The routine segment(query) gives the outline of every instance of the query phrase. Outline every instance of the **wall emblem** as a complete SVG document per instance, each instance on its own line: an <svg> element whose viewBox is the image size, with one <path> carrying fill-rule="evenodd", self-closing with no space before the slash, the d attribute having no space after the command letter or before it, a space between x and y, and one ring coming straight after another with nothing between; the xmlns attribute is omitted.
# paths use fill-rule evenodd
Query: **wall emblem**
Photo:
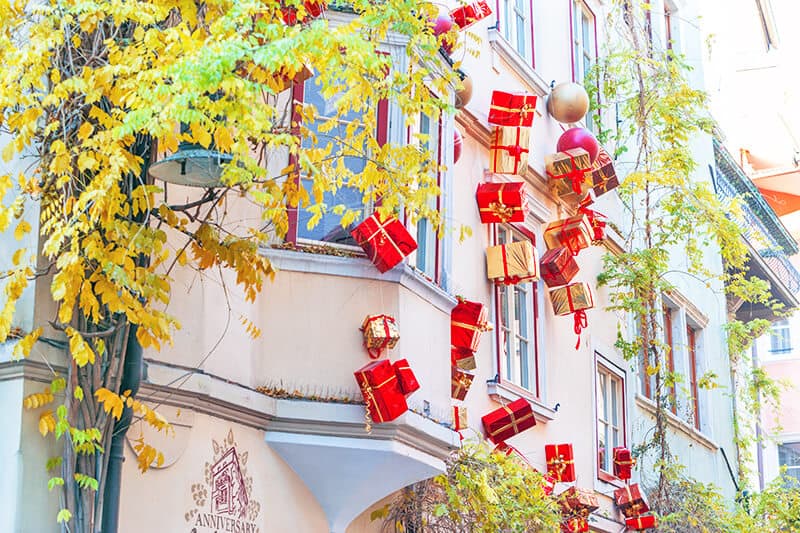
<svg viewBox="0 0 800 533"><path fill-rule="evenodd" d="M213 459L205 464L204 481L191 485L192 499L196 506L185 513L185 518L190 527L190 533L201 533L223 531L237 533L259 533L259 528L256 522L260 512L260 504L252 498L253 479L247 473L248 452L239 452L237 446L231 429L221 444L212 439Z"/></svg>

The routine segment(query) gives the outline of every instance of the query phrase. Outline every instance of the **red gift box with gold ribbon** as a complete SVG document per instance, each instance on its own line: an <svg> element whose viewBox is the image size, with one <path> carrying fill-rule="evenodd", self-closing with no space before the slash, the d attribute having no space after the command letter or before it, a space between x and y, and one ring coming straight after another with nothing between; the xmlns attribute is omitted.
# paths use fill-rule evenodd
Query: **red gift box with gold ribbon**
<svg viewBox="0 0 800 533"><path fill-rule="evenodd" d="M536 421L530 404L525 398L520 398L485 415L482 418L483 425L488 439L496 444L502 442L519 433L536 425Z"/></svg>
<svg viewBox="0 0 800 533"><path fill-rule="evenodd" d="M614 495L616 503L623 515L629 518L637 517L650 511L649 505L645 495L638 484L631 484L615 490Z"/></svg>
<svg viewBox="0 0 800 533"><path fill-rule="evenodd" d="M576 478L574 465L573 450L572 444L549 444L545 446L545 452L547 467L547 472L554 476L558 482L574 482Z"/></svg>
<svg viewBox="0 0 800 533"><path fill-rule="evenodd" d="M492 92L488 122L497 126L508 126L528 128L532 126L538 96L525 93L510 93L496 90Z"/></svg>
<svg viewBox="0 0 800 533"><path fill-rule="evenodd" d="M613 466L614 474L618 479L627 480L631 478L633 465L635 467L636 462L633 458L630 450L624 447L615 447L613 450Z"/></svg>
<svg viewBox="0 0 800 533"><path fill-rule="evenodd" d="M451 365L463 370L476 370L475 353L470 349L453 346L451 345Z"/></svg>
<svg viewBox="0 0 800 533"><path fill-rule="evenodd" d="M368 417L375 423L387 422L393 420L408 410L405 396L402 392L394 369L387 359L371 362L355 372L354 375L362 393L365 402Z"/></svg>
<svg viewBox="0 0 800 533"><path fill-rule="evenodd" d="M579 272L579 267L572 253L566 247L558 247L549 250L541 257L540 264L540 274L545 283L549 287L557 287L567 285L575 276Z"/></svg>
<svg viewBox="0 0 800 533"><path fill-rule="evenodd" d="M297 6L285 6L281 8L282 18L287 25L295 25L298 21L303 22L304 20L317 18L323 13L327 6L326 1L316 0L305 0L302 5L306 14L298 16L299 10Z"/></svg>
<svg viewBox="0 0 800 533"><path fill-rule="evenodd" d="M465 398L474 378L474 375L464 371L454 364L451 368L451 398L464 401Z"/></svg>
<svg viewBox="0 0 800 533"><path fill-rule="evenodd" d="M639 531L657 527L658 524L656 516L652 515L641 515L636 517L626 518L625 525L630 529Z"/></svg>
<svg viewBox="0 0 800 533"><path fill-rule="evenodd" d="M585 214L580 214L552 222L544 229L543 236L547 249L551 249L559 247L565 247L571 251L573 255L577 255L581 249L588 248L592 243L594 239L594 231L589 220Z"/></svg>
<svg viewBox="0 0 800 533"><path fill-rule="evenodd" d="M558 501L563 515L570 516L576 515L585 517L599 508L598 498L593 491L574 486L561 493L558 497Z"/></svg>
<svg viewBox="0 0 800 533"><path fill-rule="evenodd" d="M417 243L399 220L395 217L390 217L386 219L380 219L379 215L375 213L363 221L350 232L352 236L381 273L386 272L402 261L402 259L412 252L417 249Z"/></svg>
<svg viewBox="0 0 800 533"><path fill-rule="evenodd" d="M468 350L475 352L478 348L482 333L491 329L487 321L488 311L486 307L481 303L468 301L460 298L458 303L451 312L451 346L457 348ZM457 363L460 368L468 370L472 369Z"/></svg>
<svg viewBox="0 0 800 533"><path fill-rule="evenodd" d="M524 222L527 203L524 186L524 182L508 182L504 183L483 183L478 186L476 193L476 198L482 223Z"/></svg>
<svg viewBox="0 0 800 533"><path fill-rule="evenodd" d="M600 149L592 170L592 188L596 197L598 197L619 186L619 180L614 167L612 159L604 149Z"/></svg>
<svg viewBox="0 0 800 533"><path fill-rule="evenodd" d="M419 383L407 360L405 359L399 359L392 365L398 380L400 389L406 397L420 388Z"/></svg>
<svg viewBox="0 0 800 533"><path fill-rule="evenodd" d="M485 0L479 0L479 1L468 3L449 12L454 23L458 25L462 30L470 26L476 22L485 18L492 14L492 10Z"/></svg>
<svg viewBox="0 0 800 533"><path fill-rule="evenodd" d="M529 151L530 130L526 128L498 126L494 128L493 139L490 149L490 170L496 174L522 174L526 171Z"/></svg>
<svg viewBox="0 0 800 533"><path fill-rule="evenodd" d="M567 533L583 533L589 531L589 524L587 518L580 516L572 516L562 520L561 527L561 531Z"/></svg>

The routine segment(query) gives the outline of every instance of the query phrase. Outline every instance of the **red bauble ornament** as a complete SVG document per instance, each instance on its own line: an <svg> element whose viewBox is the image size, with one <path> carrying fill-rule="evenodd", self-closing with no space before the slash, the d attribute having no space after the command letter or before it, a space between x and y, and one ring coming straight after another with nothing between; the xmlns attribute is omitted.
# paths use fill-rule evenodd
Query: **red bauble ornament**
<svg viewBox="0 0 800 533"><path fill-rule="evenodd" d="M587 151L593 163L598 156L600 147L598 142L594 135L584 128L575 127L567 130L562 134L558 140L556 148L558 152L563 152L570 149L581 148Z"/></svg>
<svg viewBox="0 0 800 533"><path fill-rule="evenodd" d="M431 22L434 34L437 38L442 34L446 34L452 30L454 25L452 17L448 14L442 12L436 19ZM454 42L450 42L446 37L442 42L441 47L449 54L451 54L453 50Z"/></svg>
<svg viewBox="0 0 800 533"><path fill-rule="evenodd" d="M454 154L454 164L457 163L461 156L463 141L462 136L457 128L454 131L453 152Z"/></svg>

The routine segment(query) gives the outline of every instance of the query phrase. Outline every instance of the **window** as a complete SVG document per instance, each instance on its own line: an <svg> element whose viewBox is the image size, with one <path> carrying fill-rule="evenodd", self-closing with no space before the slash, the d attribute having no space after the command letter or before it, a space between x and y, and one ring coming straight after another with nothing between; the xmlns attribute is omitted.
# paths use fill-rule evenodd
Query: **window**
<svg viewBox="0 0 800 533"><path fill-rule="evenodd" d="M606 477L601 474L613 475L613 448L625 445L624 386L624 373L609 363L601 362L597 353L598 360L596 369L597 379L596 395L597 399L597 449L598 465L602 480Z"/></svg>
<svg viewBox="0 0 800 533"><path fill-rule="evenodd" d="M309 229L308 224L313 214L302 208L290 210L290 226L287 238L294 241L303 240L355 246L355 242L350 235L350 228L342 228L340 223L342 214L333 211L335 205L344 205L348 209L362 209L362 219L371 214L373 205L363 205L363 194L356 188L349 187L343 182L335 193L325 192L323 197L324 211L320 220L313 228ZM313 76L295 88L294 98L313 105L317 108L318 120L306 126L317 135L319 146L332 144L334 152L339 150L337 139L345 136L345 129L358 118L357 112L351 112L338 120L338 124L332 130L323 133L319 131L321 124L335 116L336 97L324 100ZM365 158L368 154L361 156L347 156L343 158L345 167L353 173L361 172L365 167ZM386 139L386 127L387 103L383 101L378 104L378 139ZM312 183L305 177L301 177L301 185L308 189ZM302 139L302 145L306 147L311 146L311 139Z"/></svg>
<svg viewBox="0 0 800 533"><path fill-rule="evenodd" d="M532 0L498 0L499 23L499 29L505 38L521 56L533 66L533 43Z"/></svg>
<svg viewBox="0 0 800 533"><path fill-rule="evenodd" d="M675 345L673 339L674 332L673 327L673 310L665 305L663 308L663 322L662 322L664 342L665 344L667 369L670 374L675 374ZM677 413L677 402L675 385L670 386L669 396L670 394L670 407L673 413Z"/></svg>
<svg viewBox="0 0 800 533"><path fill-rule="evenodd" d="M522 283L515 285L499 285L496 290L499 320L498 335L498 343L499 365L501 378L532 392L539 396L538 369L535 323L537 315L536 300L536 285L532 283ZM498 226L495 243L499 245L522 240L532 240L521 232L506 226Z"/></svg>
<svg viewBox="0 0 800 533"><path fill-rule="evenodd" d="M788 352L792 350L789 324L787 320L782 320L775 323L772 327L770 338L770 351L774 353L781 353Z"/></svg>
<svg viewBox="0 0 800 533"><path fill-rule="evenodd" d="M427 218L421 218L416 225L416 240L418 244L417 250L410 259L411 263L420 271L432 281L436 283L440 283L440 244L435 227ZM440 140L442 129L441 120L435 120L424 113L419 116L418 133L426 137L420 141L421 149L430 150L436 157L439 163L442 158ZM439 209L440 196L429 199L429 208ZM437 184L441 186L441 176L437 174Z"/></svg>
<svg viewBox="0 0 800 533"><path fill-rule="evenodd" d="M697 353L697 331L692 327L687 325L687 342L688 360L690 375L690 389L692 410L694 425L696 429L700 430L700 417L699 398L698 377L699 371Z"/></svg>
<svg viewBox="0 0 800 533"><path fill-rule="evenodd" d="M669 6L665 2L664 9L665 37L666 45L666 50L672 50L673 46L672 39L673 41L672 16L672 12Z"/></svg>
<svg viewBox="0 0 800 533"><path fill-rule="evenodd" d="M796 442L792 443L785 443L778 446L779 465L786 468L786 476L792 481L791 485L796 486L800 483L800 442Z"/></svg>
<svg viewBox="0 0 800 533"><path fill-rule="evenodd" d="M582 0L575 0L573 4L572 20L573 24L571 31L573 42L573 78L575 82L584 84L589 75L597 57L596 46L595 19L593 14ZM587 129L595 131L595 117L596 111L590 110L585 119Z"/></svg>

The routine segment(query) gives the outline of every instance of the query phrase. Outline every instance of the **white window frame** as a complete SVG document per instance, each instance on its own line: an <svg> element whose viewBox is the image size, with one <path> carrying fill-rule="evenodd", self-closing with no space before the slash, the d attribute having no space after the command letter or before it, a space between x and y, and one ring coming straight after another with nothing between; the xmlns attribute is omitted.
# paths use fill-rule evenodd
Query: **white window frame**
<svg viewBox="0 0 800 533"><path fill-rule="evenodd" d="M607 476L613 477L613 447L626 446L626 421L625 396L626 376L624 371L596 352L595 376L596 380L596 426L597 436L595 444L599 478L608 482ZM604 382L607 386L614 384L617 390L604 395ZM601 436L606 448L602 457L600 448ZM609 442L610 431L615 431L613 442ZM613 399L610 406L608 399Z"/></svg>
<svg viewBox="0 0 800 533"><path fill-rule="evenodd" d="M498 22L501 35L517 53L521 57L533 67L534 52L533 54L532 7L533 0L498 0ZM520 26L525 29L520 32Z"/></svg>
<svg viewBox="0 0 800 533"><path fill-rule="evenodd" d="M796 482L795 486L800 485L800 442L795 441L793 442L786 442L778 444L777 451L779 467L786 467L786 476L795 478ZM795 454L798 464L790 465L782 461L781 454L783 448L788 448L788 453Z"/></svg>
<svg viewBox="0 0 800 533"><path fill-rule="evenodd" d="M770 347L769 352L773 354L784 354L792 351L791 336L791 328L788 320L784 319L773 323L770 332Z"/></svg>

